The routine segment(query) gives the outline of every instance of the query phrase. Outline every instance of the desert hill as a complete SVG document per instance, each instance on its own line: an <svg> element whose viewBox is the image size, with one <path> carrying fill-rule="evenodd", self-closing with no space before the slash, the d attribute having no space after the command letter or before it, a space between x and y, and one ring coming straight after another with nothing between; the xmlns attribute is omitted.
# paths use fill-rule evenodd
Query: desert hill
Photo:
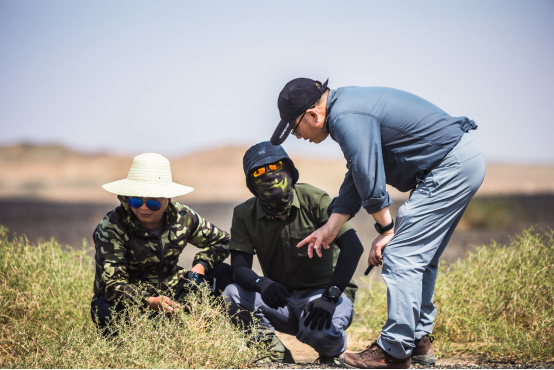
<svg viewBox="0 0 554 370"><path fill-rule="evenodd" d="M126 177L133 157L103 153L91 154L78 152L61 146L52 145L42 146L21 144L0 147L0 198L36 198L54 201L69 202L112 202L115 198L101 188L102 184ZM227 146L215 148L181 157L170 157L174 182L194 187L195 191L185 196L187 202L239 202L251 196L246 187L242 166L242 157L247 148ZM554 165L516 165L488 163L487 175L478 195L496 195L554 193ZM346 171L344 159L322 160L297 156L293 153L289 153L293 159L300 173L300 182L307 182L326 190L332 196L336 195ZM398 199L408 196L390 187L391 197Z"/></svg>

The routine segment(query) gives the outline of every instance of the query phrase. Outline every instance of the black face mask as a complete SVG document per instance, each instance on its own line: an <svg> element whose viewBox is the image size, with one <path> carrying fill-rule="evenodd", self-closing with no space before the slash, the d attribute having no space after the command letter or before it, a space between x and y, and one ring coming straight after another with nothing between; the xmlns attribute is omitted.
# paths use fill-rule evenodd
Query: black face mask
<svg viewBox="0 0 554 370"><path fill-rule="evenodd" d="M286 168L267 172L255 178L251 177L250 181L265 211L272 216L286 216L292 204L293 196L293 183L292 176Z"/></svg>

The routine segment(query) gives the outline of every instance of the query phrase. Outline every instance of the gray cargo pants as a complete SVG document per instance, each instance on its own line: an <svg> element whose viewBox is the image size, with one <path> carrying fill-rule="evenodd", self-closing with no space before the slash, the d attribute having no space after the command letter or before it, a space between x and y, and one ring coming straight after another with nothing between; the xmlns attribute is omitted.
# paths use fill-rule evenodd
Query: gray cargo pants
<svg viewBox="0 0 554 370"><path fill-rule="evenodd" d="M302 314L305 307L310 301L320 297L324 289L313 290L308 294L301 295L295 291L290 292L291 296L287 305L276 310L269 307L264 303L259 293L247 290L236 284L231 284L224 290L223 295L230 304L231 315L237 313L239 318L243 325L248 326L252 320L251 313L260 320L260 324L270 331L277 331L295 336L300 341L309 345L321 355L330 356L337 356L346 350L346 336L345 331L351 324L353 317L353 303L346 295L342 294L337 304L330 329L313 330L303 324L306 316Z"/></svg>
<svg viewBox="0 0 554 370"><path fill-rule="evenodd" d="M412 192L408 200L400 207L396 220L395 236L383 250L383 265L382 276L388 287L388 319L377 342L385 351L397 358L405 358L411 355L414 345L414 341L432 332L436 308L433 302L434 290L439 259L451 237L465 209L483 181L485 173L485 161L480 148L469 133L466 133L450 153L418 185Z"/></svg>

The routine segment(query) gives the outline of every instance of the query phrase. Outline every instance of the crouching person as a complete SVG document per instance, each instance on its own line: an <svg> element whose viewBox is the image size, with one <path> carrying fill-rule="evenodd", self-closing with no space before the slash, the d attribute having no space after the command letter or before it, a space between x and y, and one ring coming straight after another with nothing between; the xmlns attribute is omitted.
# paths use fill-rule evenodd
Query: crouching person
<svg viewBox="0 0 554 370"><path fill-rule="evenodd" d="M117 195L121 204L107 214L96 228L93 235L96 251L95 257L96 267L94 286L94 295L91 305L92 318L99 328L106 330L115 313L120 312L131 302L139 303L143 309L170 315L179 307L179 301L185 299L187 290L195 287L197 283L206 282L217 296L232 281L231 268L228 264L222 263L229 254L228 248L229 234L217 228L190 208L170 199L190 192L194 189L173 182L169 161L159 154L145 153L135 157L126 178L103 185L104 189ZM180 254L188 243L202 249L196 254L190 271L177 265Z"/></svg>
<svg viewBox="0 0 554 370"><path fill-rule="evenodd" d="M319 355L319 362L323 364L335 364L341 360L340 356L346 349L346 330L352 322L354 294L358 286L351 280L363 249L355 231L347 224L340 229L335 243L331 243L330 249L323 251L321 258L312 258L305 248L296 248L297 244L328 220L327 211L331 198L323 191L310 185L297 183L299 176L298 171L282 147L263 142L249 148L243 159L243 166L246 177L246 184L254 197L235 207L232 221L230 246L231 262L235 284L228 285L224 293L234 316L246 330L252 322L252 312L263 328L263 333L258 333L273 346L269 360L277 362L293 362L290 352L276 336L275 331L293 335L300 341L313 347ZM254 253L257 257L264 275L259 277L252 269Z"/></svg>

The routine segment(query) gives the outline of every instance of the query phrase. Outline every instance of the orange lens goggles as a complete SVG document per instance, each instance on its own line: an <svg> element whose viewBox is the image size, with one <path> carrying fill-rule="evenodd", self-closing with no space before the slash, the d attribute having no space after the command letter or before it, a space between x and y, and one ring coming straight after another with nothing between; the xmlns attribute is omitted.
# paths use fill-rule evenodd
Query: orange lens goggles
<svg viewBox="0 0 554 370"><path fill-rule="evenodd" d="M266 173L266 168L270 171L275 171L283 168L283 161L279 161L277 162L260 167L254 170L254 172L252 173L255 178L260 176Z"/></svg>

